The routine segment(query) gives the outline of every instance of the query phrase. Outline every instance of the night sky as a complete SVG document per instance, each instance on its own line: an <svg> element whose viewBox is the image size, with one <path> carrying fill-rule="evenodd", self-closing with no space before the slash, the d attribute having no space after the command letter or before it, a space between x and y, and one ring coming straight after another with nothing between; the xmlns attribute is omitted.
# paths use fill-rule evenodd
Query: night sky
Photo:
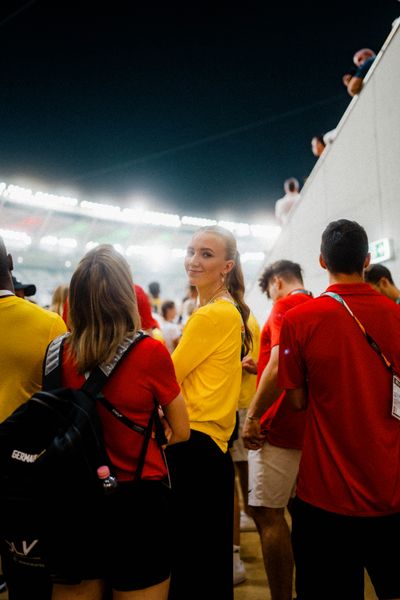
<svg viewBox="0 0 400 600"><path fill-rule="evenodd" d="M390 32L392 22L400 13L400 3L395 0L304 3L272 2L224 3L186 2L186 9L168 2L158 3L120 2L115 0L102 9L99 2L66 0L2 1L0 7L0 55L2 78L0 93L0 179L10 183L18 181L35 185L35 190L69 192L94 201L111 200L125 206L135 194L150 197L150 208L184 214L252 220L272 215L274 201L282 195L283 180L292 175L304 182L316 161L310 150L311 136L334 129L350 100L340 78L352 65L354 51L365 46L378 51Z"/></svg>

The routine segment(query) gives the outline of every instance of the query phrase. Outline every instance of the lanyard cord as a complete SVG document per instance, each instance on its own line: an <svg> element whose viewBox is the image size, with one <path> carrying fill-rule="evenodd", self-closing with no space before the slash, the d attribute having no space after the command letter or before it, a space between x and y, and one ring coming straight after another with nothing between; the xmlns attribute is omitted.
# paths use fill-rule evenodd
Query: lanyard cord
<svg viewBox="0 0 400 600"><path fill-rule="evenodd" d="M313 296L311 292L307 290L303 289L296 289L288 293L289 297L290 295L303 294L311 297Z"/></svg>
<svg viewBox="0 0 400 600"><path fill-rule="evenodd" d="M368 342L375 351L380 355L384 362L387 368L389 368L392 372L392 364L383 353L378 345L368 333L362 324L357 317L353 313L348 305L345 301L339 294L332 292L324 292L319 296L328 296L332 298L344 306L349 313L353 318L361 330L365 337Z"/></svg>

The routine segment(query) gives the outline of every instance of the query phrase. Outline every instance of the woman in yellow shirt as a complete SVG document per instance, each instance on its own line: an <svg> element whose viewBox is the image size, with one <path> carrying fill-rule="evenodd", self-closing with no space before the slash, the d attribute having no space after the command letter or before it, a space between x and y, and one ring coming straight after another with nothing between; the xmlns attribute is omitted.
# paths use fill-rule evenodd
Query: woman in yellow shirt
<svg viewBox="0 0 400 600"><path fill-rule="evenodd" d="M209 594L212 581L212 596L221 600L233 599L233 571L232 567L234 470L228 448L228 442L234 429L241 382L241 353L246 354L251 345L251 336L247 324L249 309L243 300L244 290L243 276L235 239L229 231L217 226L202 228L195 233L188 247L185 262L189 283L198 289L199 307L188 320L179 343L172 355L176 373L188 409L191 431L190 440L166 449L176 510L176 533L172 542L174 555L169 600L205 599Z"/></svg>

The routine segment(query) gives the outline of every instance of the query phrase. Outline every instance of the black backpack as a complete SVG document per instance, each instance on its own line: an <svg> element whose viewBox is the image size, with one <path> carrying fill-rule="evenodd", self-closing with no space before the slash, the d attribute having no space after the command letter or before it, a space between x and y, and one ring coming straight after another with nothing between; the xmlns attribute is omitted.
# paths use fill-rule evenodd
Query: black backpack
<svg viewBox="0 0 400 600"><path fill-rule="evenodd" d="M156 421L158 435L161 428L156 403L147 427L141 427L116 410L99 392L130 349L146 336L140 331L134 338L126 338L120 346L112 363L99 365L91 374L81 389L53 387L59 386L61 357L63 344L68 334L59 337L49 345L44 364L44 390L36 393L10 416L0 424L0 536L31 533L36 536L40 531L42 520L48 523L50 513L57 511L62 514L62 509L89 509L104 494L103 485L97 474L97 468L105 464L113 471L103 441L101 424L96 409L96 400L101 401L111 414L144 438L135 479L140 478L150 437Z"/></svg>

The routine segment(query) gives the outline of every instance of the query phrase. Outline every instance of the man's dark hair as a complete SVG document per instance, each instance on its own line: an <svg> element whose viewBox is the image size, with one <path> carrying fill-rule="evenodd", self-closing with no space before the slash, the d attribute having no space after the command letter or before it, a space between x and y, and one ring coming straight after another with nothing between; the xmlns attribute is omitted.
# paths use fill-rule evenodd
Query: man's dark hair
<svg viewBox="0 0 400 600"><path fill-rule="evenodd" d="M167 315L167 311L173 308L175 308L175 303L174 301L166 300L168 301L164 301L161 306L161 312L164 319L165 319Z"/></svg>
<svg viewBox="0 0 400 600"><path fill-rule="evenodd" d="M378 283L382 277L386 277L393 286L394 284L391 273L388 268L383 265L379 264L372 264L368 268L364 270L364 281L371 284L378 284Z"/></svg>
<svg viewBox="0 0 400 600"><path fill-rule="evenodd" d="M364 265L368 252L368 240L367 235L363 227L354 221L350 221L345 219L331 222L326 228L322 235L321 248L321 254L326 264L328 271L332 273L341 273L345 274L362 273Z"/></svg>
<svg viewBox="0 0 400 600"><path fill-rule="evenodd" d="M8 275L9 271L9 267L8 256L6 248L2 237L0 237L0 277L4 277Z"/></svg>
<svg viewBox="0 0 400 600"><path fill-rule="evenodd" d="M151 282L150 284L149 282L148 288L150 293L153 298L158 298L160 294L160 284L157 282Z"/></svg>
<svg viewBox="0 0 400 600"><path fill-rule="evenodd" d="M286 180L285 180L284 184L284 188L286 192L288 191L293 192L298 191L300 186L298 180L295 178L293 177Z"/></svg>
<svg viewBox="0 0 400 600"><path fill-rule="evenodd" d="M296 280L303 284L302 270L299 264L288 260L280 260L269 265L264 271L259 280L259 286L262 291L268 295L268 286L271 280L276 276L278 276L288 282Z"/></svg>

